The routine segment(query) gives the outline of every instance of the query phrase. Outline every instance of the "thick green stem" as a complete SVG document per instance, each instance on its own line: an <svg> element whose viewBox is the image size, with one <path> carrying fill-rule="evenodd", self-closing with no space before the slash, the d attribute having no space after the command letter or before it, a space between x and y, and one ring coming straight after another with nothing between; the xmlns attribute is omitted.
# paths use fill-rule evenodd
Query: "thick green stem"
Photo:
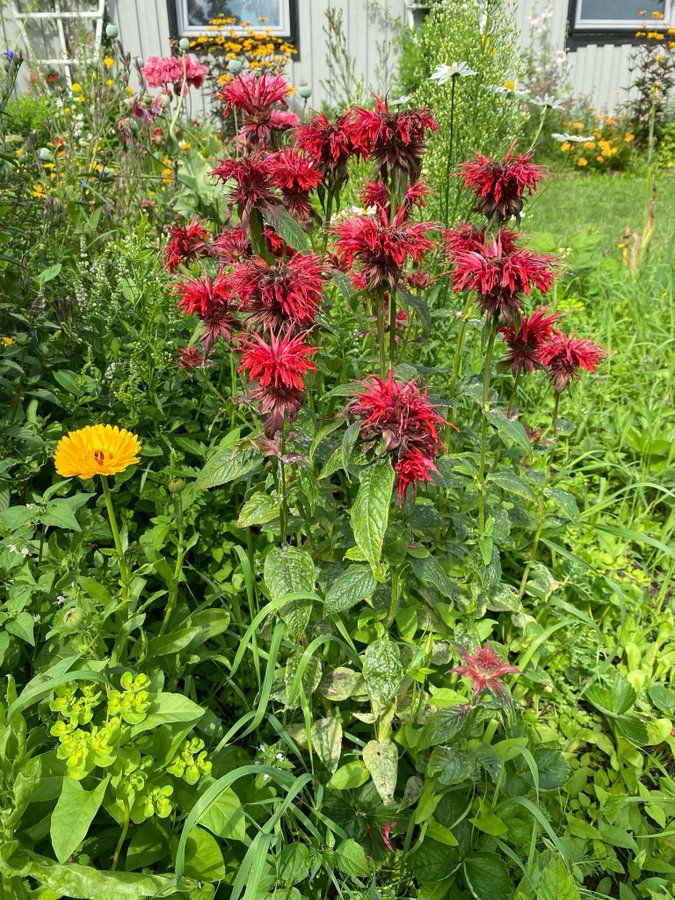
<svg viewBox="0 0 675 900"><path fill-rule="evenodd" d="M130 576L129 569L126 562L116 518L110 489L107 482L106 476L102 475L101 478L105 501L119 565L120 573L120 579L122 591L122 603L128 599Z"/></svg>
<svg viewBox="0 0 675 900"><path fill-rule="evenodd" d="M184 542L184 526L182 500L180 492L174 493L174 505L176 524L178 533L177 552L176 561L172 581L169 590L168 600L165 613L159 634L163 634L174 612L178 596L178 590L179 580L182 570L185 549Z"/></svg>
<svg viewBox="0 0 675 900"><path fill-rule="evenodd" d="M397 316L396 297L395 292L390 293L389 304L389 364L392 369L395 365L396 349L396 332Z"/></svg>
<svg viewBox="0 0 675 900"><path fill-rule="evenodd" d="M375 298L376 307L377 325L379 353L380 369L381 378L385 378L387 370L385 336L384 309L384 298L381 294Z"/></svg>
<svg viewBox="0 0 675 900"><path fill-rule="evenodd" d="M123 844L126 839L129 827L130 817L130 810L128 802L124 797L124 819L120 836L114 854L111 867L112 871L116 870Z"/></svg>
<svg viewBox="0 0 675 900"><path fill-rule="evenodd" d="M492 361L497 330L493 323L490 327L483 372L482 413L480 454L478 480L479 518L479 530L482 535L485 530L485 470L487 446L489 399L489 393Z"/></svg>
<svg viewBox="0 0 675 900"><path fill-rule="evenodd" d="M461 365L464 343L468 321L472 305L471 297L469 296L466 301L464 309L461 316L460 328L459 328L451 378L449 389L449 393L451 397L454 395L456 383L458 378Z"/></svg>
<svg viewBox="0 0 675 900"><path fill-rule="evenodd" d="M449 223L449 204L450 182L450 176L452 164L454 125L455 94L457 74L451 76L451 97L450 110L448 151L446 168L445 189L443 222L447 227Z"/></svg>
<svg viewBox="0 0 675 900"><path fill-rule="evenodd" d="M285 452L285 424L282 428L280 436L280 448L278 460L278 475L279 491L281 496L280 513L280 545L285 545L287 540L288 520L288 511L286 481L285 465L283 457Z"/></svg>

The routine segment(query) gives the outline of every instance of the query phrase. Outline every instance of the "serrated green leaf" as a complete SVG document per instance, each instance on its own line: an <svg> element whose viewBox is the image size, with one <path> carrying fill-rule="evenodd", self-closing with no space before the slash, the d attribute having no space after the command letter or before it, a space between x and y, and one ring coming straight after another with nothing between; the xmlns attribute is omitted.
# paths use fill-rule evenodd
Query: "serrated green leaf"
<svg viewBox="0 0 675 900"><path fill-rule="evenodd" d="M283 548L275 548L265 557L264 572L264 579L270 598L274 600L287 594L299 592L313 592L315 586L316 576L314 561L306 551L295 547L288 546Z"/></svg>
<svg viewBox="0 0 675 900"><path fill-rule="evenodd" d="M509 900L513 895L514 887L505 864L497 854L489 853L475 853L464 861L464 875L468 886L473 896L478 900Z"/></svg>
<svg viewBox="0 0 675 900"><path fill-rule="evenodd" d="M276 496L262 492L255 492L243 505L240 511L237 521L237 526L242 528L266 524L276 519L279 515L279 505Z"/></svg>
<svg viewBox="0 0 675 900"><path fill-rule="evenodd" d="M359 490L350 514L351 523L356 543L371 566L374 576L378 577L385 532L387 527L395 476L391 463L387 460L372 465L361 474Z"/></svg>
<svg viewBox="0 0 675 900"><path fill-rule="evenodd" d="M263 459L262 453L248 442L241 442L237 444L217 450L215 454L208 459L196 479L195 486L196 490L203 490L230 482L250 474L259 467Z"/></svg>
<svg viewBox="0 0 675 900"><path fill-rule="evenodd" d="M562 859L557 857L549 862L545 868L541 878L537 885L537 900L580 900L579 890L573 877L566 869Z"/></svg>
<svg viewBox="0 0 675 900"><path fill-rule="evenodd" d="M508 470L501 470L491 474L488 479L499 486L507 493L532 502L536 499L535 495L530 485L512 471Z"/></svg>
<svg viewBox="0 0 675 900"><path fill-rule="evenodd" d="M372 596L377 586L371 570L367 565L357 565L351 566L335 580L326 594L324 607L327 615L336 615L345 612L359 603L368 601Z"/></svg>
<svg viewBox="0 0 675 900"><path fill-rule="evenodd" d="M403 669L401 665L398 645L387 638L383 637L369 645L365 652L363 666L363 674L367 690L373 704L378 709L386 706L394 697L403 677Z"/></svg>
<svg viewBox="0 0 675 900"><path fill-rule="evenodd" d="M457 592L457 586L452 582L435 557L431 556L420 559L416 558L410 558L410 564L413 571L417 577L425 585L432 586L438 590L442 597L449 599L453 597Z"/></svg>
<svg viewBox="0 0 675 900"><path fill-rule="evenodd" d="M463 706L450 706L434 712L424 726L419 741L418 748L422 750L442 744L449 743L462 732L467 721L467 713Z"/></svg>
<svg viewBox="0 0 675 900"><path fill-rule="evenodd" d="M396 745L388 739L381 741L371 740L363 748L363 760L370 774L376 789L386 807L393 805L398 773L398 751Z"/></svg>
<svg viewBox="0 0 675 900"><path fill-rule="evenodd" d="M270 206L265 209L264 217L267 222L286 243L294 249L304 251L311 251L311 246L307 235L287 210L280 206Z"/></svg>
<svg viewBox="0 0 675 900"><path fill-rule="evenodd" d="M496 428L503 443L508 447L515 446L527 454L531 449L531 443L523 426L520 422L510 419L502 412L498 410L491 410L486 413L488 421Z"/></svg>

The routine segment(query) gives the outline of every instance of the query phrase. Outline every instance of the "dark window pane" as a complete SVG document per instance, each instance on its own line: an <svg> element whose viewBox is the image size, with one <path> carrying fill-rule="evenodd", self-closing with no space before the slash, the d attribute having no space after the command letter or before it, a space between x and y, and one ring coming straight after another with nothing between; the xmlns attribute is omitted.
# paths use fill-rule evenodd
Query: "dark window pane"
<svg viewBox="0 0 675 900"><path fill-rule="evenodd" d="M281 16L281 7L286 4L277 0L188 0L187 4L188 16L188 25L193 26L206 25L210 19L221 15L227 18L235 18L239 21L249 21L253 26L262 25L272 28L278 28L283 24ZM267 21L260 22L261 17Z"/></svg>

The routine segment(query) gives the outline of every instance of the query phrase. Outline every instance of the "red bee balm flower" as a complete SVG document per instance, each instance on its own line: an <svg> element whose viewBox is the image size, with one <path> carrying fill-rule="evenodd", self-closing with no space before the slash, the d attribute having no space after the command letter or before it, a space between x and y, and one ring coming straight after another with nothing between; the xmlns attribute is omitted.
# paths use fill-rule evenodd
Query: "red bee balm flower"
<svg viewBox="0 0 675 900"><path fill-rule="evenodd" d="M286 415L294 422L303 401L304 375L309 371L315 371L316 367L309 357L318 350L305 342L306 333L292 337L288 331L283 334L270 334L269 343L257 334L253 334L251 339L240 337L241 344L247 348L243 354L239 371L248 373L250 378L259 382L252 396L259 401L261 414L269 414L265 426L265 434L272 438L281 428Z"/></svg>
<svg viewBox="0 0 675 900"><path fill-rule="evenodd" d="M415 490L419 481L429 481L436 468L433 460L437 457L442 445L437 428L446 422L428 400L426 388L422 393L414 381L401 385L394 378L393 373L389 372L386 382L375 375L360 384L366 390L360 391L347 408L362 417L361 436L372 443L379 439L383 440L384 450L392 453L394 468L399 477L398 488L399 497L403 500L410 485Z"/></svg>
<svg viewBox="0 0 675 900"><path fill-rule="evenodd" d="M475 157L459 166L466 187L472 188L477 197L476 210L489 218L495 215L503 222L521 213L523 205L523 194L525 190L532 194L543 175L543 170L532 162L531 154L512 156L509 150L503 162L494 161L479 153Z"/></svg>
<svg viewBox="0 0 675 900"><path fill-rule="evenodd" d="M204 327L203 344L207 353L220 335L227 341L231 341L232 331L237 321L230 305L232 291L224 274L219 273L213 281L206 275L199 279L190 279L175 286L180 296L178 305L185 314L197 314L202 320Z"/></svg>
<svg viewBox="0 0 675 900"><path fill-rule="evenodd" d="M218 95L225 103L226 115L233 107L242 110L246 115L241 134L245 137L247 146L250 150L255 144L266 149L271 146L274 132L292 127L299 122L297 114L271 109L277 102L287 109L286 97L290 89L288 84L282 76L263 73L258 75L249 70L240 76L233 78Z"/></svg>
<svg viewBox="0 0 675 900"><path fill-rule="evenodd" d="M411 223L406 221L407 207L403 204L391 223L386 210L378 207L377 214L350 216L342 220L334 229L337 236L336 253L340 261L349 266L359 261L366 287L371 290L380 289L395 290L404 275L404 268L409 259L418 263L428 250L432 249L433 243L426 235L434 227L432 223Z"/></svg>
<svg viewBox="0 0 675 900"><path fill-rule="evenodd" d="M309 154L315 162L318 169L332 180L340 181L346 178L346 167L348 159L352 156L363 158L369 153L369 144L367 138L355 127L350 113L346 113L333 123L323 114L319 114L307 122L301 124L294 130L297 147Z"/></svg>
<svg viewBox="0 0 675 900"><path fill-rule="evenodd" d="M539 348L538 359L546 368L555 390L558 394L563 391L577 374L580 368L594 373L600 363L606 356L606 351L594 344L589 340L566 335L559 331L554 331L553 336Z"/></svg>
<svg viewBox="0 0 675 900"><path fill-rule="evenodd" d="M176 226L171 229L171 238L165 249L166 266L171 273L175 272L182 264L209 253L206 243L212 238L199 219L193 218L187 226Z"/></svg>
<svg viewBox="0 0 675 900"><path fill-rule="evenodd" d="M537 368L541 368L541 364L538 358L538 352L543 343L549 340L555 331L554 325L563 314L558 312L548 314L548 306L537 308L530 317L521 317L518 329L514 324L500 329L509 348L509 352L503 362L511 366L513 375L520 371L529 373Z"/></svg>
<svg viewBox="0 0 675 900"><path fill-rule="evenodd" d="M460 647L459 651L464 661L463 665L456 666L449 671L468 677L472 680L474 698L487 689L501 698L506 696L506 690L501 680L505 675L519 673L519 669L508 664L499 656L490 645L486 644L483 648L479 646L473 655Z"/></svg>
<svg viewBox="0 0 675 900"><path fill-rule="evenodd" d="M405 172L410 183L415 182L420 175L426 130L439 131L439 125L428 109L408 110L396 113L390 112L385 101L376 96L376 110L370 110L359 108L353 111L353 126L367 138L371 145L370 154L378 167L382 178L387 181L396 170Z"/></svg>
<svg viewBox="0 0 675 900"><path fill-rule="evenodd" d="M253 208L266 209L278 203L278 199L273 192L269 157L260 152L250 156L237 159L219 159L219 165L211 171L211 175L219 178L224 182L231 180L235 183L230 189L228 206L230 210L237 204L242 227L247 234Z"/></svg>
<svg viewBox="0 0 675 900"><path fill-rule="evenodd" d="M554 276L554 257L516 247L513 233L500 231L495 239L487 246L475 250L457 251L454 257L456 267L452 277L455 291L466 289L476 291L479 295L479 303L485 313L494 317L498 325L507 325L513 322L515 315L520 309L520 295L529 294L534 287L544 293L550 289Z"/></svg>
<svg viewBox="0 0 675 900"><path fill-rule="evenodd" d="M323 180L323 175L316 166L315 162L308 156L290 147L269 156L271 182L281 190L286 206L292 214L303 220L308 220L312 212L311 204L309 198L309 192L318 186Z"/></svg>
<svg viewBox="0 0 675 900"><path fill-rule="evenodd" d="M285 260L281 259L271 266L262 258L252 258L237 265L231 273L230 280L232 292L239 297L242 310L248 312L253 320L266 327L275 329L286 323L307 324L314 322L317 309L322 301L323 282L321 260L317 255L297 253Z"/></svg>

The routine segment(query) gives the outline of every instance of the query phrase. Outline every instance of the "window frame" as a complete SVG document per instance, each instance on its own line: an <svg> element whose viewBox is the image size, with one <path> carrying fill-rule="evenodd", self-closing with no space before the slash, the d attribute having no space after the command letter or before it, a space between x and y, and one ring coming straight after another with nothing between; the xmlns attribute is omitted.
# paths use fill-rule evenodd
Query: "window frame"
<svg viewBox="0 0 675 900"><path fill-rule="evenodd" d="M188 25L188 0L168 0L170 14L170 18L178 36L191 38L207 34L218 33L212 29L206 30L207 26L197 25ZM250 27L266 28L276 37L285 38L297 45L297 0L277 0L283 7L282 24L275 27L262 23L251 22ZM236 25L230 25L222 30L246 32L246 27L242 28Z"/></svg>
<svg viewBox="0 0 675 900"><path fill-rule="evenodd" d="M568 42L570 50L589 45L604 45L608 44L621 45L638 43L639 39L635 37L635 32L644 30L645 25L649 25L649 30L656 31L668 29L675 19L675 0L665 0L664 9L664 20L655 20L648 18L625 20L617 19L597 20L581 19L582 0L569 0L568 11Z"/></svg>

